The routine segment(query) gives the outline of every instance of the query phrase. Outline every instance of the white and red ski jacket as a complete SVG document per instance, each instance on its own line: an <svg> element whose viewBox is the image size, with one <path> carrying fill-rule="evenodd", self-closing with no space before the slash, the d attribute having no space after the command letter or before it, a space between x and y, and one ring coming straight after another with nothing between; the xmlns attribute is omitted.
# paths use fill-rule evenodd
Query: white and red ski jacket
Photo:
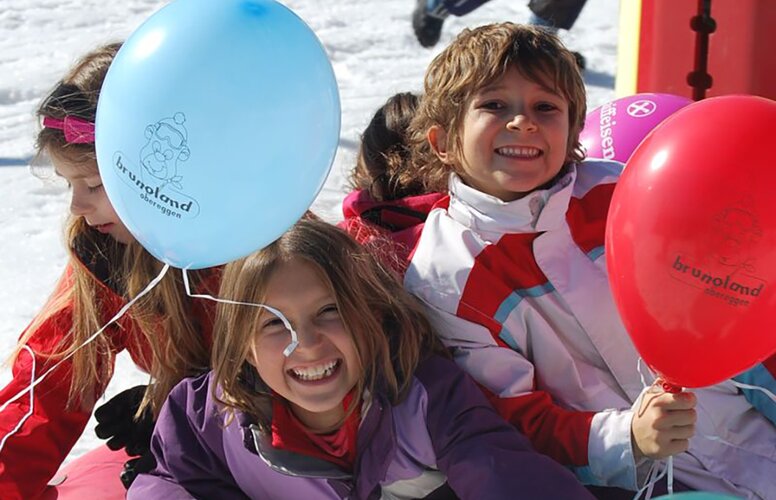
<svg viewBox="0 0 776 500"><path fill-rule="evenodd" d="M451 175L449 200L442 200L429 214L405 276L405 286L426 304L433 323L460 365L494 395L493 401L503 415L529 436L538 449L573 468L584 483L636 489L650 463L635 464L631 444L631 410L645 387L638 370L639 357L620 319L609 288L604 251L604 232L610 199L622 167L620 163L595 160L570 166L553 186L508 203L466 186L456 175ZM690 487L750 497L772 498L776 488L776 428L728 381L697 391L699 420L688 452L674 458L674 477Z"/></svg>

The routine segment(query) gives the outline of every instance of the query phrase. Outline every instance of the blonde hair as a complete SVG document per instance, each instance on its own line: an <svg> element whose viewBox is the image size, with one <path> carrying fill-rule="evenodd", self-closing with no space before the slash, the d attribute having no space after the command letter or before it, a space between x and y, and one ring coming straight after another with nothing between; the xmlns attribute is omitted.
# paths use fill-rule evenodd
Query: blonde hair
<svg viewBox="0 0 776 500"><path fill-rule="evenodd" d="M368 191L375 201L386 201L424 194L423 185L412 170L410 163L410 152L408 136L409 125L415 113L419 100L417 95L407 92L394 94L376 111L361 137L361 142L356 165L351 176L352 188Z"/></svg>
<svg viewBox="0 0 776 500"><path fill-rule="evenodd" d="M58 344L50 347L50 352L36 353L54 361L72 354L68 407L91 406L112 376L113 356L111 337L105 333L84 346L80 346L107 321L105 296L101 284L89 269L89 262L82 262L83 254L108 264L107 278L115 284L119 295L134 297L160 272L162 264L135 242L124 245L89 228L83 217L70 215L65 227L65 238L72 271L68 285L61 293L55 294L23 334L11 359L16 358L24 346L47 321L56 321L68 307L72 307L71 328ZM209 348L202 334L202 328L191 314L191 299L186 296L179 273L168 273L156 287L132 306L129 313L150 346L150 360L144 352L139 336L130 338L142 359L135 359L149 367L154 383L149 385L137 416L148 406L157 414L172 387L184 377L206 370L209 365ZM39 118L47 116L61 119L68 115L94 122L99 91L108 69L121 44L113 43L99 48L83 57L44 99L37 112ZM96 154L94 144L75 144L66 142L63 131L44 127L38 134L36 144L38 155L46 154L83 166L84 170L96 168ZM198 287L209 277L212 271L190 272L192 281ZM118 321L113 330L130 328L128 321Z"/></svg>
<svg viewBox="0 0 776 500"><path fill-rule="evenodd" d="M507 22L463 30L429 65L424 79L424 93L410 127L414 172L425 182L427 191L447 192L449 167L441 162L429 145L426 135L431 126L441 126L448 136L456 139L449 146L453 155L460 156L462 124L469 100L477 91L499 79L511 68L515 68L528 79L542 85L551 85L551 89L566 99L569 107L569 136L567 146L567 161L581 161L585 156L579 140L586 113L586 92L581 74L573 55L554 34L541 27L514 24Z"/></svg>
<svg viewBox="0 0 776 500"><path fill-rule="evenodd" d="M357 408L365 390L373 394L378 391L386 395L393 405L400 402L409 387L414 370L424 354L432 350L441 352L431 326L417 301L405 291L399 280L370 254L339 228L317 220L302 220L267 248L227 265L224 274L220 292L222 298L241 302L262 303L266 293L266 285L277 266L296 258L303 258L315 265L334 293L343 323L354 339L360 364L365 369L356 386L356 398L350 409ZM259 392L247 381L246 370L258 379L258 375L247 362L262 309L255 307L219 304L214 331L213 361L214 397L224 405L227 413L239 410L250 415L263 427L270 421L271 395L267 392Z"/></svg>
<svg viewBox="0 0 776 500"><path fill-rule="evenodd" d="M63 120L67 116L74 116L94 124L100 90L110 65L122 44L117 42L105 45L87 54L79 60L43 100L36 112L37 118L49 117ZM87 160L97 161L94 143L68 143L62 130L51 128L42 128L38 133L36 140L36 148L39 156L45 152L75 163L81 163Z"/></svg>
<svg viewBox="0 0 776 500"><path fill-rule="evenodd" d="M205 317L197 318L192 315L193 301L204 299L193 299L186 294L181 272L172 269L150 293L140 298L130 309L131 318L136 321L151 349L151 362L147 363L153 383L148 385L143 401L137 413L138 417L146 407L150 407L156 415L173 387L184 378L208 371L210 364L210 339L205 335L214 320L215 310L204 308ZM152 256L139 243L130 243L122 265L128 297L136 297L160 271L163 264ZM211 295L216 293L214 280L218 277L219 268L187 271L192 289ZM206 324L199 324L198 319Z"/></svg>

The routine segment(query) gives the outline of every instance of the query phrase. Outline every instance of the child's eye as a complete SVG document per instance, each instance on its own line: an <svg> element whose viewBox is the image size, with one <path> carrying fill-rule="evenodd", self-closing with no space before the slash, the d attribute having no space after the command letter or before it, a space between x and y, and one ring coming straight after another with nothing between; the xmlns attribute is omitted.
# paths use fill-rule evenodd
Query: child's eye
<svg viewBox="0 0 776 500"><path fill-rule="evenodd" d="M264 322L261 327L262 332L266 333L285 332L286 330L285 324L278 318L272 318Z"/></svg>
<svg viewBox="0 0 776 500"><path fill-rule="evenodd" d="M319 316L325 318L332 319L339 318L339 312L338 308L336 304L330 304L323 307L319 312Z"/></svg>
<svg viewBox="0 0 776 500"><path fill-rule="evenodd" d="M94 193L100 190L103 186L103 184L98 184L100 185L92 186L87 186L90 193Z"/></svg>
<svg viewBox="0 0 776 500"><path fill-rule="evenodd" d="M498 101L485 101L484 103L480 104L479 108L483 109L490 110L499 110L504 108L504 104Z"/></svg>
<svg viewBox="0 0 776 500"><path fill-rule="evenodd" d="M551 103L547 102L543 102L536 105L536 109L541 112L550 112L555 110L559 108L558 107Z"/></svg>

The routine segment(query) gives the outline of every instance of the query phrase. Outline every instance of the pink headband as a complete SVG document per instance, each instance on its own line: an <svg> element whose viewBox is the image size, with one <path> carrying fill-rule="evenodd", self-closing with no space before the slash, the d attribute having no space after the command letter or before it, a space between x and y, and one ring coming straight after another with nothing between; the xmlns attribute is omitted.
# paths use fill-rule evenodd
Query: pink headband
<svg viewBox="0 0 776 500"><path fill-rule="evenodd" d="M95 127L93 123L78 117L67 115L62 120L47 116L43 117L43 127L53 129L63 130L65 139L69 143L83 144L94 143L94 133Z"/></svg>

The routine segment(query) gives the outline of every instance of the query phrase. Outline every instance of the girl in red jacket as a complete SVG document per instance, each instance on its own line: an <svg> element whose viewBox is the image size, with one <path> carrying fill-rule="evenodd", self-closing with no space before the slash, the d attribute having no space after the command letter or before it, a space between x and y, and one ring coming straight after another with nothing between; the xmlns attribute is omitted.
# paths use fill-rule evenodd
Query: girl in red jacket
<svg viewBox="0 0 776 500"><path fill-rule="evenodd" d="M36 145L39 155L47 155L56 175L65 179L71 188L71 214L65 228L69 260L64 275L42 311L23 332L13 357L13 380L0 391L0 499L38 498L84 429L98 399L112 377L115 355L126 348L139 367L149 372L155 382L146 388L133 389L137 403L116 411L115 405L106 414L102 437L114 437L108 445L115 450L134 438L136 445L127 451L137 455L147 450L150 427L145 434L135 420L144 414L151 421L172 387L182 378L208 368L211 324L210 303L188 298L179 277L169 272L156 287L137 301L126 314L87 344L87 340L118 313L130 297L136 297L160 271L162 265L136 242L115 212L104 191L97 166L94 141L94 122L100 86L120 44L108 44L86 55L58 83L36 111L42 122ZM215 289L216 272L205 270L191 273L197 288ZM111 488L124 495L117 473ZM30 390L30 385L57 364L56 368ZM107 493L92 490L103 499Z"/></svg>

